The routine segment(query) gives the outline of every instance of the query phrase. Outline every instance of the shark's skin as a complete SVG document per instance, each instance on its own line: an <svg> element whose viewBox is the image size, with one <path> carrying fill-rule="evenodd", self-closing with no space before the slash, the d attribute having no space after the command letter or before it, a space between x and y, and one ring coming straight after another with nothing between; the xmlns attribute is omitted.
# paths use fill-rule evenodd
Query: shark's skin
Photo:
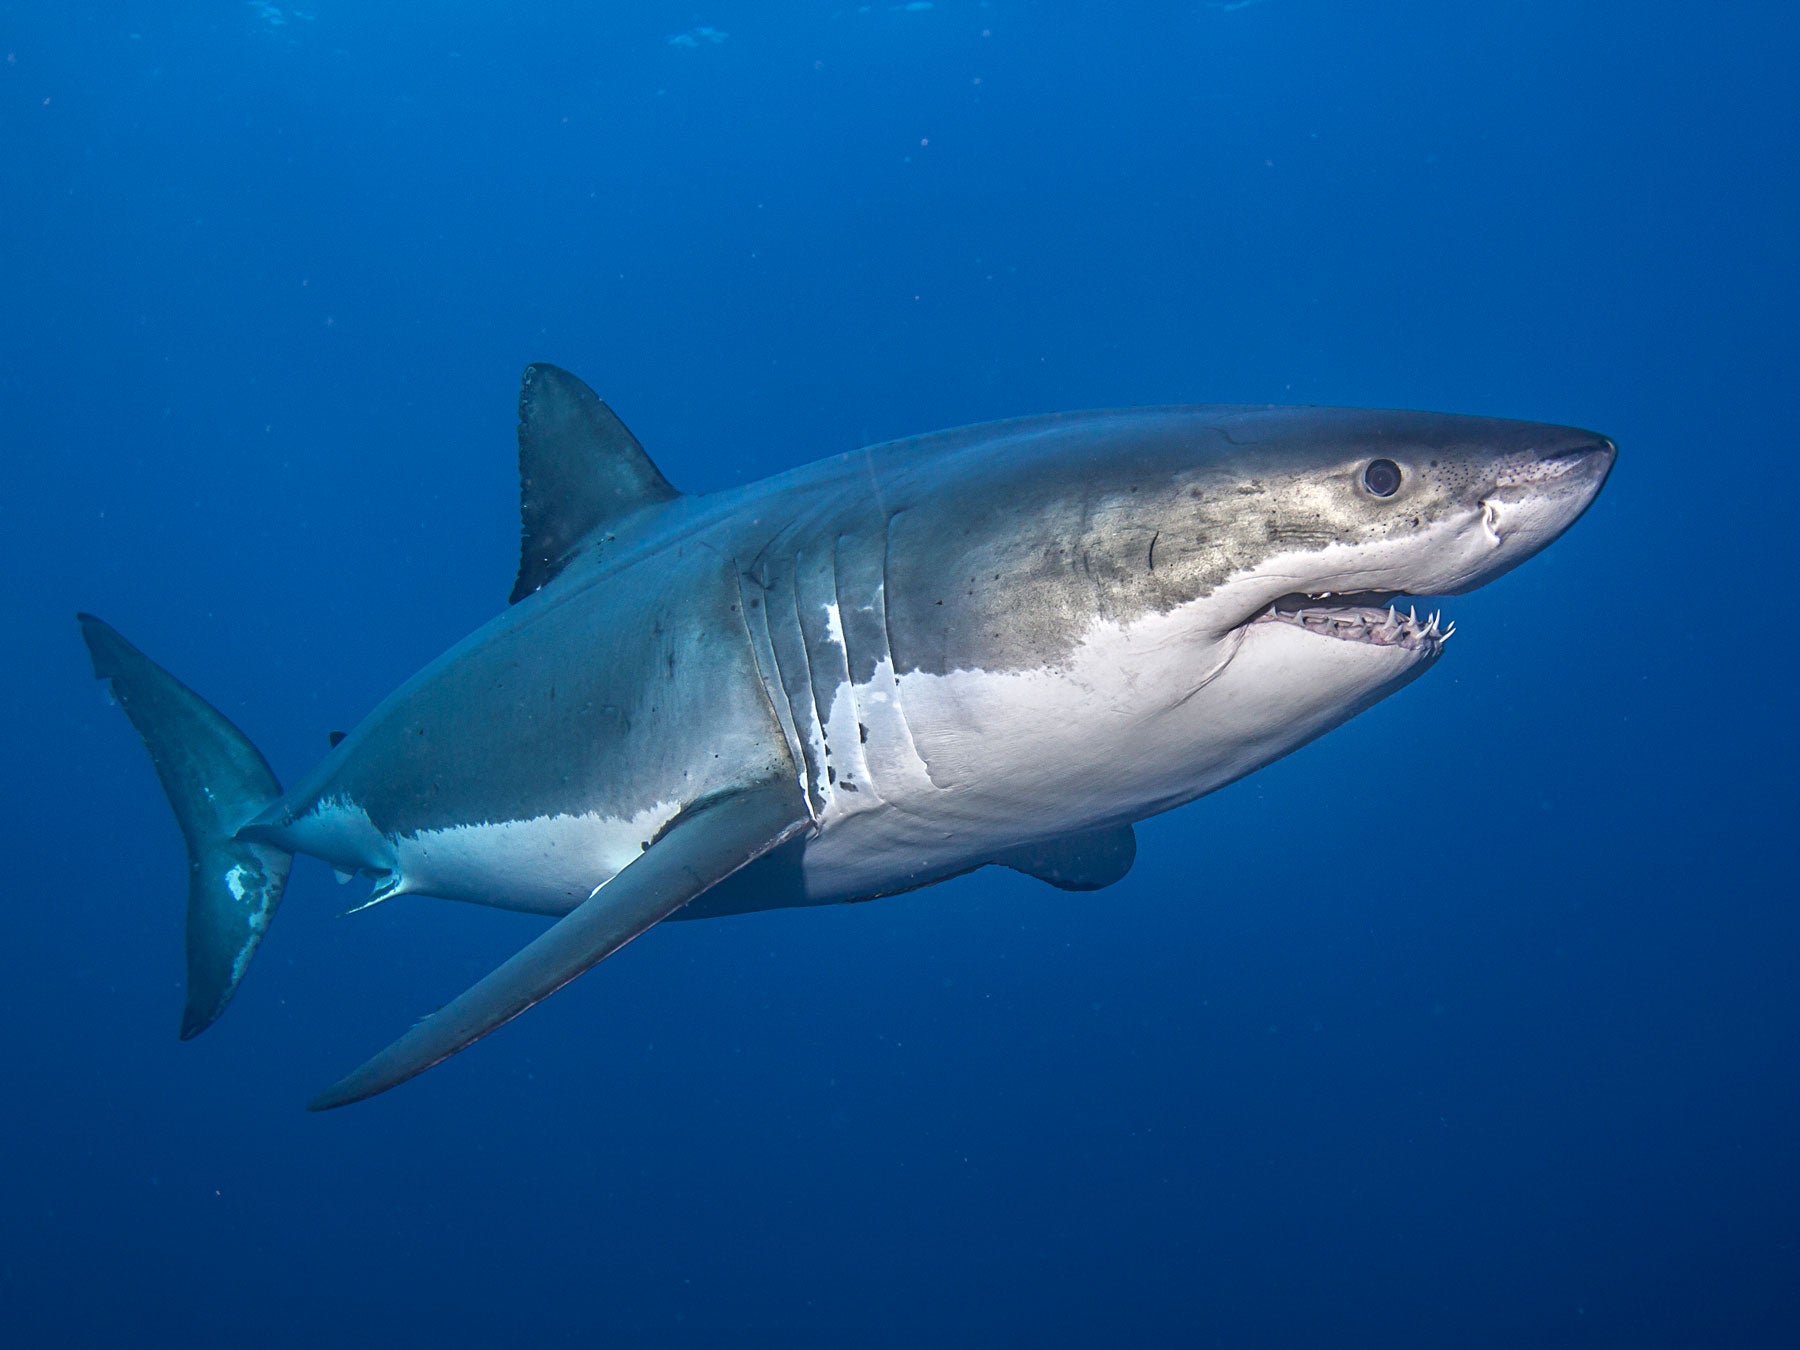
<svg viewBox="0 0 1800 1350"><path fill-rule="evenodd" d="M374 876L377 897L426 894L559 916L602 908L623 868L701 830L694 814L757 791L771 804L724 867L671 918L886 896L1000 861L1073 888L1108 884L1131 865L1130 824L1208 793L1299 747L1413 680L1441 656L1446 631L1382 608L1388 597L1460 594L1507 571L1563 533L1595 498L1616 456L1606 438L1572 428L1427 413L1213 406L1067 414L990 424L875 446L713 496L679 496L637 452L557 429L551 458L616 455L632 474L586 518L538 500L536 563L530 450L522 599L397 690L290 791L248 813L233 839ZM541 365L529 370L521 436L564 406L606 412L574 378ZM452 1044L398 1051L396 1062L322 1101L331 1106L393 1085L521 1009L530 999Z"/></svg>

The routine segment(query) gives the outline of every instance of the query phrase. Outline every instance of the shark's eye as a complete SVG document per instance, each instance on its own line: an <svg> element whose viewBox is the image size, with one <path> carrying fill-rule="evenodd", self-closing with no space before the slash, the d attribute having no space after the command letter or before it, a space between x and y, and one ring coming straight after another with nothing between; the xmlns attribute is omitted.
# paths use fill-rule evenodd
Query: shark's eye
<svg viewBox="0 0 1800 1350"><path fill-rule="evenodd" d="M1402 477L1400 467L1391 460L1382 458L1374 460L1366 467L1363 477L1364 486L1374 495L1385 498L1393 495L1399 488Z"/></svg>

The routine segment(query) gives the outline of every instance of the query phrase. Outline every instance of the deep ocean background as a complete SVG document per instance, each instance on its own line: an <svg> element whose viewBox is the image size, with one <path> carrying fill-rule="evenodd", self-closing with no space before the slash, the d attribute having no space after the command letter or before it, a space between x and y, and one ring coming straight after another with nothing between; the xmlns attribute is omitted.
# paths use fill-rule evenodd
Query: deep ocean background
<svg viewBox="0 0 1800 1350"><path fill-rule="evenodd" d="M1209 1345L1792 1345L1800 1316L1800 911L1794 880L1796 118L1800 20L1791 4L1594 3L878 4L50 4L0 2L0 577L4 585L0 1333L10 1344ZM1461 632L1428 678L1286 762L1141 829L1140 863L1119 887L1080 896L996 870L881 904L668 927L453 1062L371 1104L314 1117L305 1099L517 948L539 921L419 898L338 919L357 896L305 861L235 1006L204 1038L179 1045L183 851L138 740L91 679L71 614L98 611L242 724L289 782L399 681L503 606L516 563L515 380L531 359L565 364L599 388L679 486L708 491L871 441L1016 413L1143 402L1266 401L1427 407L1579 423L1616 437L1622 460L1597 508L1543 558L1450 608Z"/></svg>

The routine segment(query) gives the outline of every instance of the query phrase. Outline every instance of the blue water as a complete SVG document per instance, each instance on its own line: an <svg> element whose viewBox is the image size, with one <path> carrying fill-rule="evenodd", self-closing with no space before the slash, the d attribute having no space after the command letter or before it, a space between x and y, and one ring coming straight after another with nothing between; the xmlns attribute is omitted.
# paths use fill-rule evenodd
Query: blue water
<svg viewBox="0 0 1800 1350"><path fill-rule="evenodd" d="M1794 874L1796 123L1800 21L1786 4L1590 3L890 4L56 4L0 2L0 577L4 586L0 1332L10 1344L1624 1346L1791 1345L1800 1302L1800 920ZM415 898L340 920L356 895L305 862L235 1005L208 1035L179 1045L183 851L138 741L90 678L71 614L92 608L219 703L291 782L395 684L503 605L517 558L513 398L526 360L561 363L599 387L679 486L713 490L874 440L1020 412L1178 400L1408 405L1577 423L1616 437L1622 460L1597 508L1543 558L1452 607L1460 635L1428 678L1308 750L1143 829L1137 870L1115 889L1081 896L994 871L879 904L662 929L477 1048L375 1103L312 1117L304 1100L527 940L536 920Z"/></svg>

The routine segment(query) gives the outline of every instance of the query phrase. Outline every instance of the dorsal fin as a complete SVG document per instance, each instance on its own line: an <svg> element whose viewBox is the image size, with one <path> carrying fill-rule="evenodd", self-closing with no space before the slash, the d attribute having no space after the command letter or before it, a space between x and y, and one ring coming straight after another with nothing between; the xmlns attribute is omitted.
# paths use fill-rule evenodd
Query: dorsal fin
<svg viewBox="0 0 1800 1350"><path fill-rule="evenodd" d="M509 601L516 602L556 577L579 540L599 526L651 505L679 497L623 423L583 381L553 365L537 363L525 367L520 394L518 435L521 484L522 547L520 569Z"/></svg>

